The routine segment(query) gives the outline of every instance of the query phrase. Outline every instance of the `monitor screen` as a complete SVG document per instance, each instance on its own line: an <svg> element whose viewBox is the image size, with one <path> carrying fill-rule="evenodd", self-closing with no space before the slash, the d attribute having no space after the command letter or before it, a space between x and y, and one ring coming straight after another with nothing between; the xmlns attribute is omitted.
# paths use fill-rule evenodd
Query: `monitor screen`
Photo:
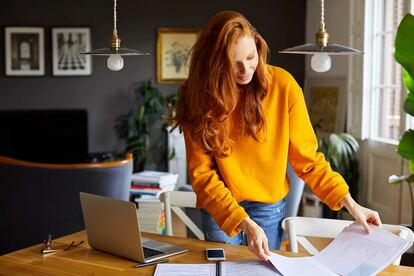
<svg viewBox="0 0 414 276"><path fill-rule="evenodd" d="M6 156L22 160L28 161L50 163L79 163L86 162L88 155L88 125L87 111L83 109L69 110L12 110L0 111L0 155Z"/></svg>

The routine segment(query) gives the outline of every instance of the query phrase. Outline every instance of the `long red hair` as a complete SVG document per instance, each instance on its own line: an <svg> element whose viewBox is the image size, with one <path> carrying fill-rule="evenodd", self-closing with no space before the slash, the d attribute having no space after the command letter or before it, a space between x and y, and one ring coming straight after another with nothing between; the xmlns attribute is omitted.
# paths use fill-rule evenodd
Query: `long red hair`
<svg viewBox="0 0 414 276"><path fill-rule="evenodd" d="M214 16L202 32L192 51L188 80L180 87L179 100L176 106L175 127L179 126L189 131L194 141L206 152L219 157L225 157L231 149L232 142L229 138L229 130L230 126L229 117L235 109L240 100L241 116L241 127L243 134L252 136L255 140L259 141L258 134L265 126L265 119L261 103L267 92L266 70L265 66L267 58L268 46L264 40L250 23L240 13L232 11L223 11ZM235 74L235 65L232 61L232 46L243 36L250 36L254 39L258 54L258 65L251 82L243 86L243 93L240 93Z"/></svg>

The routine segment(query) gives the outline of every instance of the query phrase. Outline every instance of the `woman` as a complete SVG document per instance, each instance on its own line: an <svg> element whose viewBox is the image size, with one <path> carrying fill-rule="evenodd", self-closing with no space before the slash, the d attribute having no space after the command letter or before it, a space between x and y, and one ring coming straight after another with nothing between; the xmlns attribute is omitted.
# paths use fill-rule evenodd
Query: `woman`
<svg viewBox="0 0 414 276"><path fill-rule="evenodd" d="M308 116L302 91L292 76L283 69L266 64L268 49L266 42L241 14L231 11L224 11L215 15L203 31L193 49L188 79L181 88L175 116L176 125L184 131L190 180L197 196L197 207L202 208L203 230L207 240L237 244L241 244L243 239L241 231L247 235L247 242L249 249L265 261L270 253L269 248L279 249L281 236L280 224L284 217L285 197L290 189L286 174L286 168L288 160L298 176L303 179L316 195L333 210L338 210L343 206L369 231L368 223L381 224L378 213L360 206L349 195L348 186L340 175L332 170L322 154L317 152L317 141Z"/></svg>

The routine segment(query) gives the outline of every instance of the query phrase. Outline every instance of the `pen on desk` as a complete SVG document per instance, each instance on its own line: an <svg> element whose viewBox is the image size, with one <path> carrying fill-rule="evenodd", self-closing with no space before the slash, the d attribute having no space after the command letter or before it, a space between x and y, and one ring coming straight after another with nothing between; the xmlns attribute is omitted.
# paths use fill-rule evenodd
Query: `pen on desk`
<svg viewBox="0 0 414 276"><path fill-rule="evenodd" d="M143 267L151 265L165 263L170 261L167 259L162 259L164 260L160 260L147 263L140 263L135 265L134 267L136 268Z"/></svg>
<svg viewBox="0 0 414 276"><path fill-rule="evenodd" d="M221 261L217 261L216 266L216 276L221 276Z"/></svg>

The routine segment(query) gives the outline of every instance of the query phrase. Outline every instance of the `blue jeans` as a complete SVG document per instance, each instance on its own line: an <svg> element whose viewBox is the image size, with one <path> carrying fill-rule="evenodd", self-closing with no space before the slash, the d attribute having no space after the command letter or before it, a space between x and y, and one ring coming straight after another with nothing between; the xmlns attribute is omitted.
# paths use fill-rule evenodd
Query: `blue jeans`
<svg viewBox="0 0 414 276"><path fill-rule="evenodd" d="M255 221L264 231L268 239L269 249L280 249L282 233L281 223L284 218L285 212L285 204L286 206L285 198L275 203L271 204L264 203L243 201L238 204L243 207L253 221ZM209 241L219 242L238 245L246 244L244 235L242 232L233 237L229 237L224 231L222 231L215 221L205 209L201 209L201 215L203 231L205 236L205 239Z"/></svg>

